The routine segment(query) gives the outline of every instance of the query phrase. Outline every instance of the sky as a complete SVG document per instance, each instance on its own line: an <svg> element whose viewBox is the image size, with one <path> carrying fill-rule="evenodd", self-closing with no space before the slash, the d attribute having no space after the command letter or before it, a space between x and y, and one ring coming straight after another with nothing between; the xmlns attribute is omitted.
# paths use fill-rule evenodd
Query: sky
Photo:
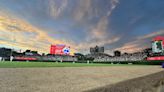
<svg viewBox="0 0 164 92"><path fill-rule="evenodd" d="M65 44L71 47L71 53L77 52L84 53L84 54L89 53L89 47L95 47L96 45L105 47L105 53L112 54L114 50L119 50L123 52L131 53L143 50L145 48L151 47L151 42L153 37L160 36L164 36L164 0L0 0L0 47L4 47L13 48L19 50L25 50L27 49L36 50L42 53L49 53L49 49L51 44Z"/></svg>

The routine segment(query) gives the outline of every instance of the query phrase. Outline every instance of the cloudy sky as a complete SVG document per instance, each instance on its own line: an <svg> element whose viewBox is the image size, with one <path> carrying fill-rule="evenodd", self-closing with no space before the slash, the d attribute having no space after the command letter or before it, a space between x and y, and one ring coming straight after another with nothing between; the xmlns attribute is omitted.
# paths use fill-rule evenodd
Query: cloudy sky
<svg viewBox="0 0 164 92"><path fill-rule="evenodd" d="M51 44L65 44L71 46L72 53L73 52L89 53L89 47L96 46L96 45L105 47L105 53L111 53L115 50L120 50L123 52L135 52L140 50L151 46L151 39L154 37L159 35L164 36L164 0L0 0L0 47L8 47L12 48L25 50L26 49L36 50L40 52L49 52L49 48Z"/></svg>

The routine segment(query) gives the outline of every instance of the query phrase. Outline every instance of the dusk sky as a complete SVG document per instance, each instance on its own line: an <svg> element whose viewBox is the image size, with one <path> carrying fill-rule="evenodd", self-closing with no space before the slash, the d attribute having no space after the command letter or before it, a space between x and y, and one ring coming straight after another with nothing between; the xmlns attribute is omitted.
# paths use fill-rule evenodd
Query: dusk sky
<svg viewBox="0 0 164 92"><path fill-rule="evenodd" d="M93 47L97 45L105 47L105 52L111 54L115 50L120 50L123 52L136 52L148 47L151 47L151 42L152 38L159 35L164 37L164 0L0 0L0 47L5 47L25 50L29 49L47 53L49 52L49 48L51 44L65 44L71 47L72 53L74 52L89 53L89 47Z"/></svg>

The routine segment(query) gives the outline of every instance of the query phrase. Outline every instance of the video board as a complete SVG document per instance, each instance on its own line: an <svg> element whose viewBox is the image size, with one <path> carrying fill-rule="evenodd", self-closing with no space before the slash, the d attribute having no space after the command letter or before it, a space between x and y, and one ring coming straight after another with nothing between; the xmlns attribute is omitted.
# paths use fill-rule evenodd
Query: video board
<svg viewBox="0 0 164 92"><path fill-rule="evenodd" d="M51 45L50 50L50 54L64 55L69 55L70 53L70 47L63 44L57 44L55 45Z"/></svg>

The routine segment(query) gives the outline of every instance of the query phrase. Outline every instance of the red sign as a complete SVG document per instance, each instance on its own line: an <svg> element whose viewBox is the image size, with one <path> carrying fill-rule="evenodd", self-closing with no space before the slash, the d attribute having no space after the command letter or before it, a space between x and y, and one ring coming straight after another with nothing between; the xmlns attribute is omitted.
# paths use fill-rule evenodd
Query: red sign
<svg viewBox="0 0 164 92"><path fill-rule="evenodd" d="M15 57L16 60L38 60L36 58L30 57Z"/></svg>
<svg viewBox="0 0 164 92"><path fill-rule="evenodd" d="M57 44L59 45L51 45L50 52L50 54L54 54L63 55L69 55L70 53L70 47L65 45L61 45Z"/></svg>
<svg viewBox="0 0 164 92"><path fill-rule="evenodd" d="M157 56L155 57L148 57L147 60L164 60L164 56Z"/></svg>
<svg viewBox="0 0 164 92"><path fill-rule="evenodd" d="M164 47L164 37L160 36L158 36L154 38L153 41L163 41L163 43L162 43Z"/></svg>
<svg viewBox="0 0 164 92"><path fill-rule="evenodd" d="M154 41L164 40L164 37L160 36L156 36L153 40Z"/></svg>

